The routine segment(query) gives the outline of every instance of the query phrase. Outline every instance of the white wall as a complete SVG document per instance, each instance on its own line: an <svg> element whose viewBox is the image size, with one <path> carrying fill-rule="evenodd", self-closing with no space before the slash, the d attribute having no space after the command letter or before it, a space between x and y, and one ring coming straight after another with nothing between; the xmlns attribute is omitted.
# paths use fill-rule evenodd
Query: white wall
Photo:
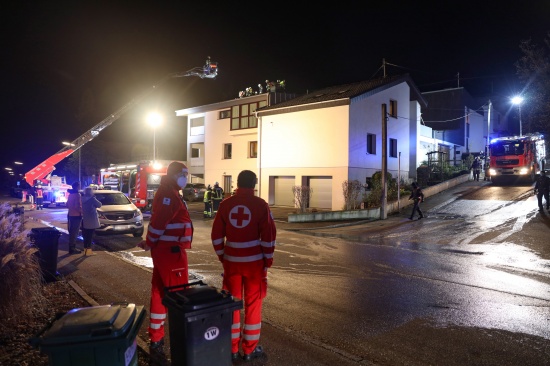
<svg viewBox="0 0 550 366"><path fill-rule="evenodd" d="M261 175L259 179L261 183L260 196L269 202L269 194L268 189L270 176L295 176L295 185L302 185L302 178L310 176L331 176L334 183L332 189L332 207L340 207L344 204L341 189L341 182L347 179L348 147L348 106L326 108L266 116L259 118L261 138L259 146L259 156L261 160Z"/></svg>

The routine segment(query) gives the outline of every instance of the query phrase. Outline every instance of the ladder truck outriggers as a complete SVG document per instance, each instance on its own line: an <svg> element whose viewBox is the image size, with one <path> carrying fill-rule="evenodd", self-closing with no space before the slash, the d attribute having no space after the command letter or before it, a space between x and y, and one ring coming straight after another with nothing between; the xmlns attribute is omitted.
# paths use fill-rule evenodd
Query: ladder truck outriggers
<svg viewBox="0 0 550 366"><path fill-rule="evenodd" d="M490 141L489 150L490 159L489 162L489 172L490 178L493 183L501 183L507 180L511 180L529 182L534 182L541 170L545 169L546 149L544 137L541 133L535 133L521 136L512 136L495 138Z"/></svg>
<svg viewBox="0 0 550 366"><path fill-rule="evenodd" d="M111 114L80 136L71 142L66 144L65 147L35 167L25 174L24 179L31 187L42 186L44 193L44 206L46 207L51 204L61 205L65 203L68 195L67 190L72 187L65 182L64 177L60 177L52 176L51 174L55 168L55 165L78 150L85 144L93 139L97 136L107 127L117 120L129 110L139 103L146 97L161 86L170 79L174 78L194 76L204 79L214 79L218 74L218 67L217 62L211 62L210 57L208 57L204 66L194 68L184 72L173 73L166 76L157 83L137 97L115 112Z"/></svg>

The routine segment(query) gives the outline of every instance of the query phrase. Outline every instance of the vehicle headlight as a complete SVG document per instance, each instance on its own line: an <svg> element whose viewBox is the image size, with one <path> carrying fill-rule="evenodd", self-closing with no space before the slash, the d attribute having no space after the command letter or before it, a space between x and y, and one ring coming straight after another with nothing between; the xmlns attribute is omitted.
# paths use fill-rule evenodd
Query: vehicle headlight
<svg viewBox="0 0 550 366"><path fill-rule="evenodd" d="M529 174L529 169L525 167L521 167L523 168L520 168L519 173L520 175L524 175Z"/></svg>
<svg viewBox="0 0 550 366"><path fill-rule="evenodd" d="M133 217L135 218L141 216L141 212L138 208L138 210L134 210L134 215Z"/></svg>
<svg viewBox="0 0 550 366"><path fill-rule="evenodd" d="M490 170L489 168L489 174L491 175L495 175L497 174L496 170L491 168Z"/></svg>
<svg viewBox="0 0 550 366"><path fill-rule="evenodd" d="M106 220L107 218L103 212L99 212L98 210L98 216L101 220L102 219Z"/></svg>

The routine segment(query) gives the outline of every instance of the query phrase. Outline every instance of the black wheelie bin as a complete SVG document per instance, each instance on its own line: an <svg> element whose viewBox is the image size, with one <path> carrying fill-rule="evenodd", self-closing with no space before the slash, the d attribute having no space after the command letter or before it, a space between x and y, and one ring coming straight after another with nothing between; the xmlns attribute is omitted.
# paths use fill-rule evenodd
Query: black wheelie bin
<svg viewBox="0 0 550 366"><path fill-rule="evenodd" d="M231 327L233 320L233 311L243 309L243 300L236 300L226 291L217 289L199 281L179 286L166 287L162 302L168 309L168 321L170 340L171 365L186 366L208 366L215 365L219 366L232 365L231 356Z"/></svg>
<svg viewBox="0 0 550 366"><path fill-rule="evenodd" d="M137 336L146 313L144 307L129 303L122 303L73 309L53 321L35 337L30 340L31 345L48 355L50 366L138 366Z"/></svg>
<svg viewBox="0 0 550 366"><path fill-rule="evenodd" d="M31 243L38 248L37 256L38 254L41 269L44 280L48 282L57 280L59 276L57 269L58 252L59 238L62 234L56 228L50 227L42 227L40 228L32 228L29 236L31 239Z"/></svg>

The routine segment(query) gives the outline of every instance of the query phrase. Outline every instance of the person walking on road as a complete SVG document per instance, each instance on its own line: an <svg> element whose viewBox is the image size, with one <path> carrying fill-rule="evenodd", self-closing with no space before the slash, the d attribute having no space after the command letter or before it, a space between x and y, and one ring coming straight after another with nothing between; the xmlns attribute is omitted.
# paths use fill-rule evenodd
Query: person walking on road
<svg viewBox="0 0 550 366"><path fill-rule="evenodd" d="M89 256L94 255L91 247L94 234L96 229L100 227L100 224L97 209L103 205L94 195L93 187L87 187L84 191L84 195L82 198L82 212L83 216L82 223L82 230L84 246L84 255Z"/></svg>
<svg viewBox="0 0 550 366"><path fill-rule="evenodd" d="M420 208L419 204L424 201L424 195L421 189L416 182L414 182L410 185L412 186L412 191L409 200L413 199L414 203L413 207L410 218L408 219L413 220L416 211L419 215L419 220L423 218L424 216Z"/></svg>
<svg viewBox="0 0 550 366"><path fill-rule="evenodd" d="M534 194L537 196L539 211L543 211L543 205L542 198L544 197L546 204L546 209L549 210L550 208L549 194L550 188L550 177L547 176L545 170L541 170L540 174L536 181L534 189Z"/></svg>
<svg viewBox="0 0 550 366"><path fill-rule="evenodd" d="M166 319L167 309L162 302L165 287L182 285L188 283L188 262L186 250L191 249L194 230L187 206L179 192L187 184L188 170L187 166L180 162L172 162L168 167L166 176L162 176L160 186L153 199L152 212L146 237L138 246L146 250L151 250L151 255L153 262L153 267L150 310L150 323L148 329L150 340L150 350L153 357L164 360L164 339L165 331L164 324Z"/></svg>
<svg viewBox="0 0 550 366"><path fill-rule="evenodd" d="M223 288L231 293L233 297L239 300L244 298L244 325L241 331L241 317L240 310L234 311L232 329L232 361L240 359L239 346L242 337L243 360L248 361L260 357L264 354L262 347L258 345L260 337L262 313L262 301L267 292L267 269L271 267L276 243L276 227L268 204L262 199L254 195L254 190L256 183L256 174L249 170L242 170L238 176L236 193L221 202L213 223L211 237L214 250L223 266Z"/></svg>
<svg viewBox="0 0 550 366"><path fill-rule="evenodd" d="M203 217L206 218L211 218L212 216L212 194L213 196L212 188L209 184L204 194L203 200L204 204L204 208Z"/></svg>
<svg viewBox="0 0 550 366"><path fill-rule="evenodd" d="M68 209L68 216L69 248L69 254L77 254L81 253L81 250L76 248L76 240L78 236L81 226L82 220L82 201L80 191L80 182L74 182L72 185L72 189L67 190L70 193L67 199L66 205Z"/></svg>

